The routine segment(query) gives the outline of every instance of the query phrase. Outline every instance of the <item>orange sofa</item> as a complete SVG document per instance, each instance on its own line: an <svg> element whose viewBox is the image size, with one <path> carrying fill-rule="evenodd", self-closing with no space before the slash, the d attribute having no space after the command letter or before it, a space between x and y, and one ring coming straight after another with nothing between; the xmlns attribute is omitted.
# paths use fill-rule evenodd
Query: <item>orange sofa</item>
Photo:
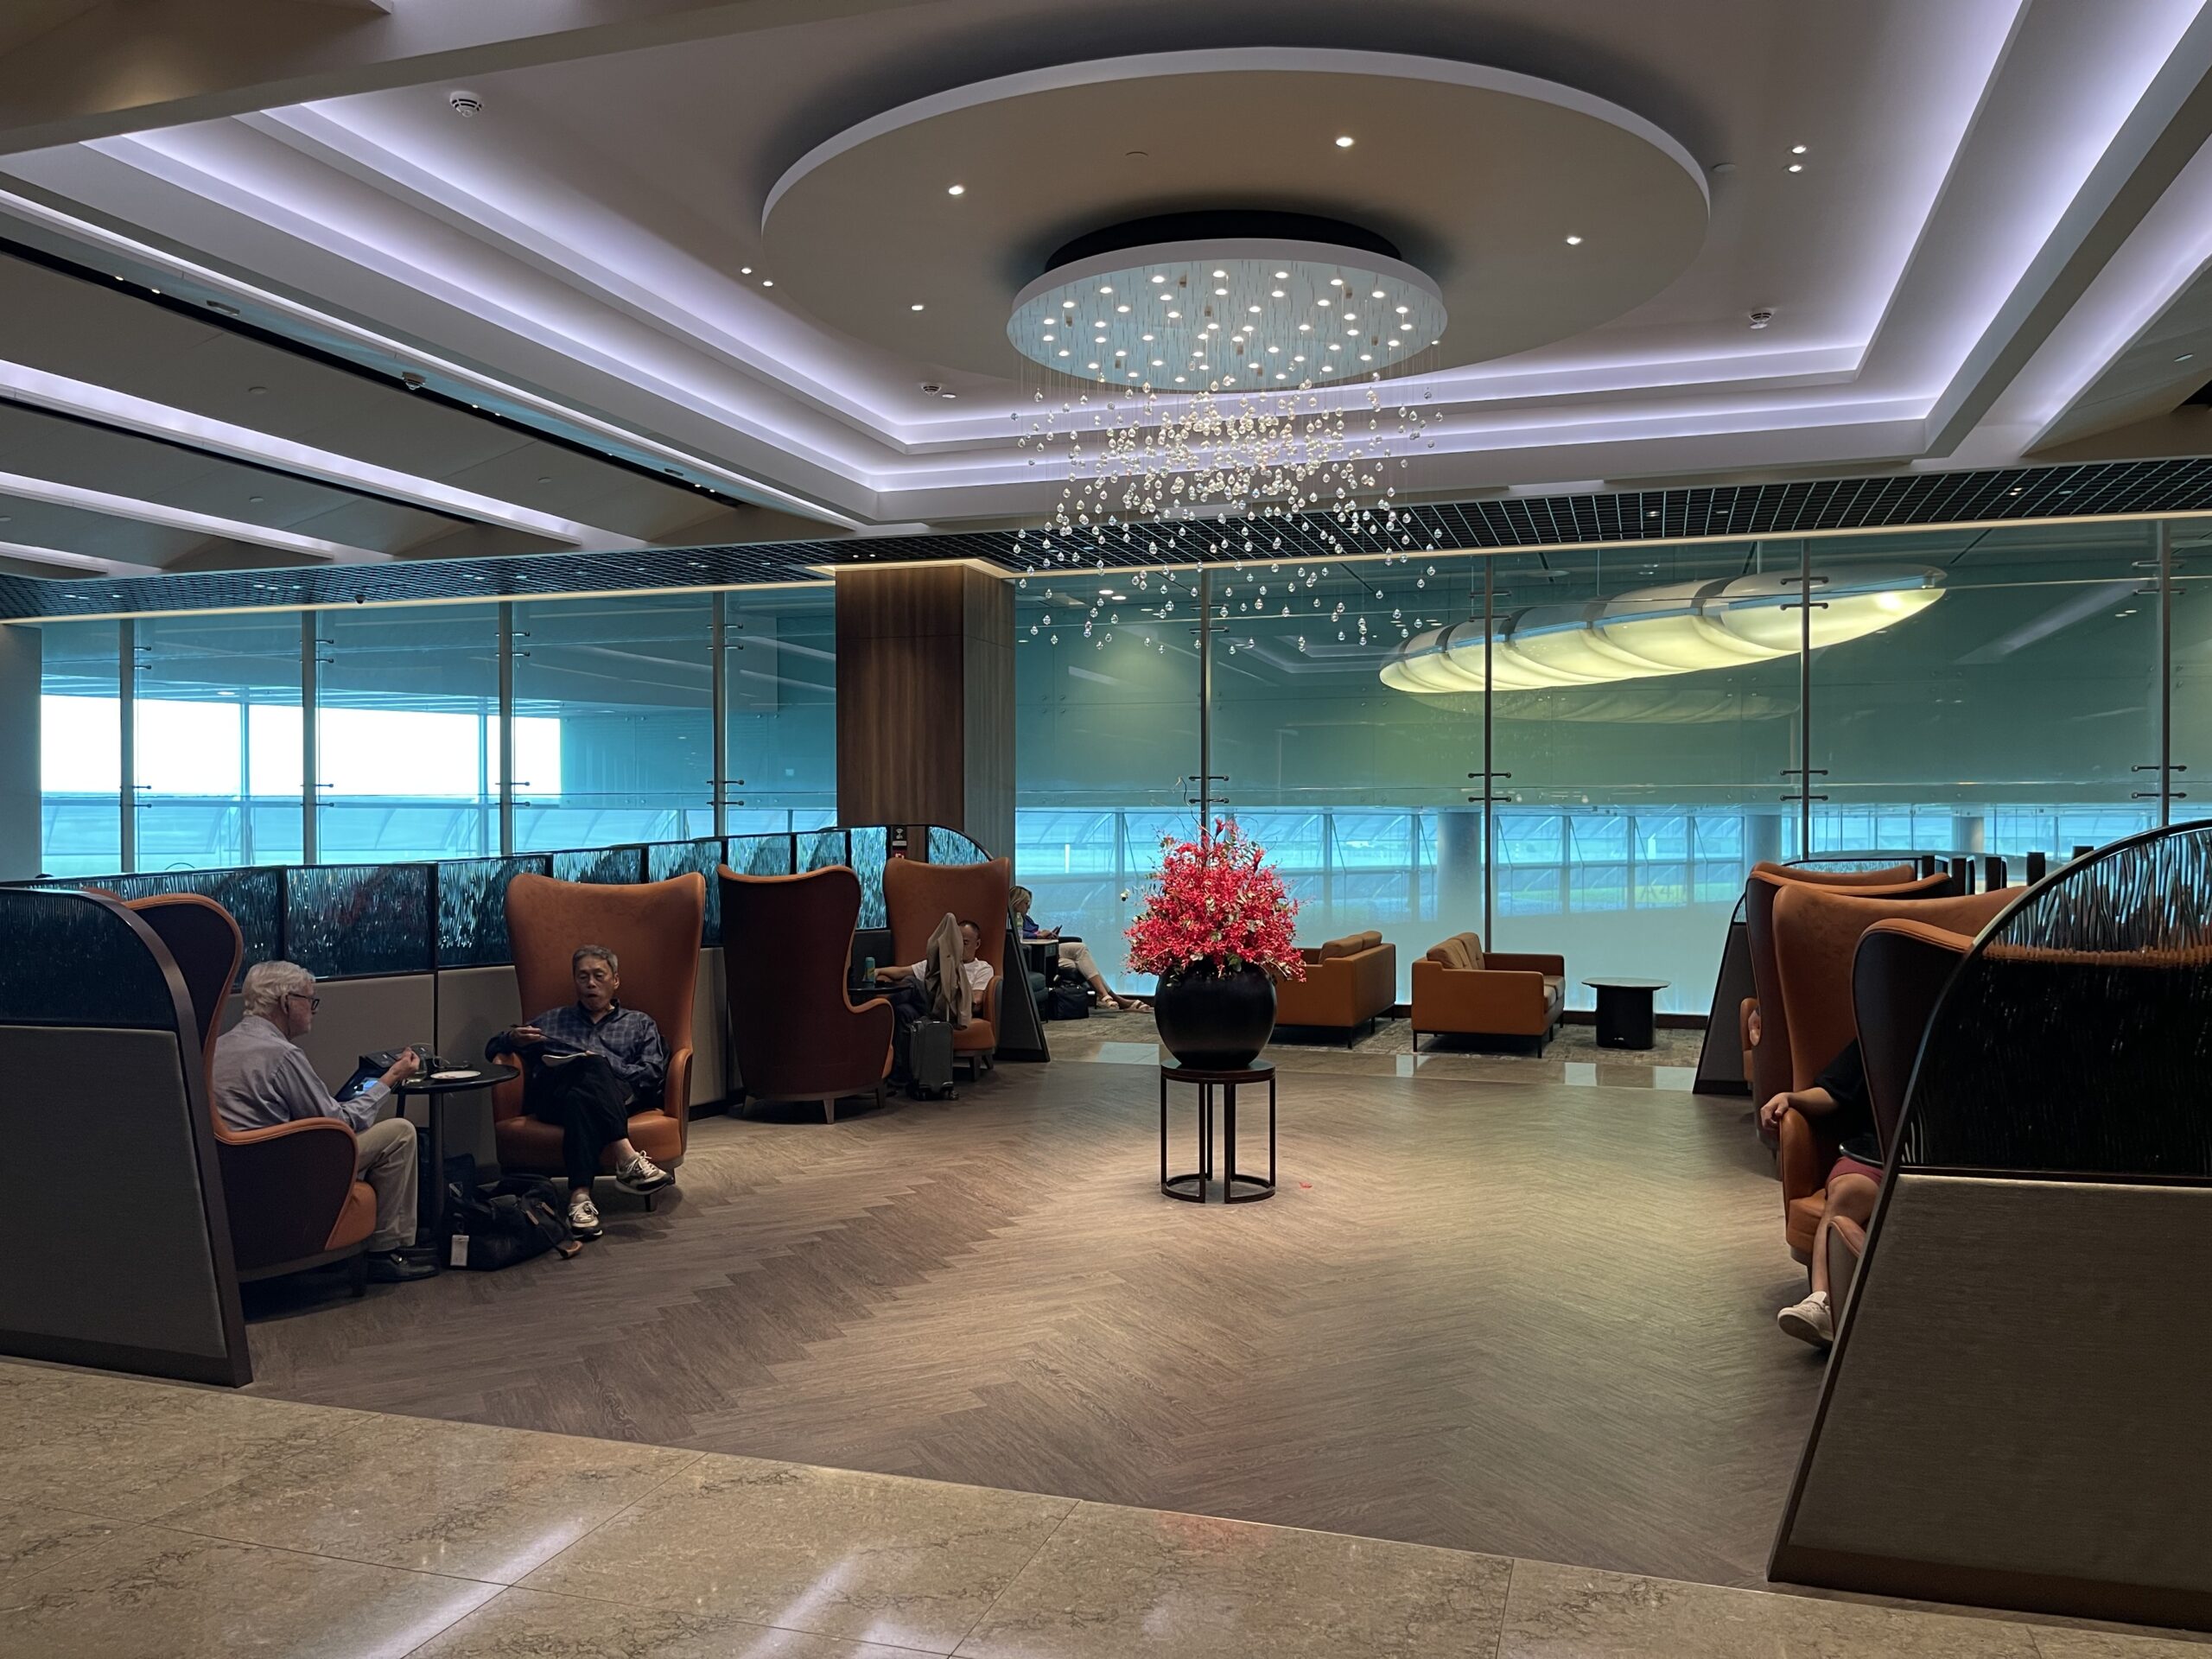
<svg viewBox="0 0 2212 1659"><path fill-rule="evenodd" d="M1563 1007L1566 968L1562 955L1484 952L1478 934L1462 931L1432 947L1412 968L1411 1027L1416 1049L1423 1033L1533 1039L1538 1054L1556 1033Z"/></svg>
<svg viewBox="0 0 2212 1659"><path fill-rule="evenodd" d="M1319 947L1300 947L1306 970L1303 980L1278 977L1276 983L1276 1027L1306 1027L1341 1031L1349 1048L1358 1033L1395 1005L1396 992L1396 949L1372 930L1325 942Z"/></svg>
<svg viewBox="0 0 2212 1659"><path fill-rule="evenodd" d="M1861 1037L1854 1010L1853 968L1861 939L1875 925L1893 920L1920 923L1929 930L1973 936L2019 895L2016 890L2001 890L1962 897L1923 898L1906 893L1876 895L1788 882L1772 896L1771 935L1779 995L1776 1001L1784 1020L1764 1019L1760 1058L1782 1066L1778 1091L1808 1088L1848 1043ZM1808 1262L1825 1205L1825 1181L1836 1155L1835 1144L1817 1122L1791 1109L1780 1119L1778 1155L1787 1243L1798 1261ZM1885 1049L1876 1054L1885 1084L1891 1063ZM1876 1081L1875 1067L1869 1065L1870 1088Z"/></svg>

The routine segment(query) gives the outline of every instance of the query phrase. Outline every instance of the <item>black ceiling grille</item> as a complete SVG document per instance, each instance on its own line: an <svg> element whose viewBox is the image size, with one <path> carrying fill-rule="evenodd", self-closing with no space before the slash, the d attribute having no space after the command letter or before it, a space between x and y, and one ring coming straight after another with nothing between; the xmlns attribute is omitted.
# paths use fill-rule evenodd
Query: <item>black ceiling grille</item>
<svg viewBox="0 0 2212 1659"><path fill-rule="evenodd" d="M819 569L880 563L973 559L1018 574L1033 568L1114 567L1263 556L1322 558L1356 554L1541 548L1574 543L1770 537L1825 531L2212 512L2212 458L2190 458L1791 482L1486 499L1405 507L1349 524L1326 514L1118 525L1071 540L1048 540L1041 530L849 537L804 541L187 574L132 578L0 576L0 620L148 611L527 598L536 594L763 584L818 579Z"/></svg>

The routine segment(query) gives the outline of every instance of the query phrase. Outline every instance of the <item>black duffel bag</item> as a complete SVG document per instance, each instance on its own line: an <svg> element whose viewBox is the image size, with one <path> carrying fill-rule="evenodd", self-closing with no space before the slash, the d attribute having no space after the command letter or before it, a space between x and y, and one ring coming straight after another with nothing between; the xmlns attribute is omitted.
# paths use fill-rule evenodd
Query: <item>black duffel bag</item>
<svg viewBox="0 0 2212 1659"><path fill-rule="evenodd" d="M474 1182L473 1160L467 1176L448 1181L444 1264L454 1268L495 1271L552 1251L567 1257L582 1249L569 1227L558 1188L550 1180L518 1174L483 1185Z"/></svg>

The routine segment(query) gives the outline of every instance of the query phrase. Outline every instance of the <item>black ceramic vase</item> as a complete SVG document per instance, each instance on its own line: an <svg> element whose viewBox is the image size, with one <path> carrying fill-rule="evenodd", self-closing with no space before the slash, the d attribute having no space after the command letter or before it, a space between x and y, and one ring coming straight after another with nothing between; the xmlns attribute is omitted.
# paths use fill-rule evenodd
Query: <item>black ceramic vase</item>
<svg viewBox="0 0 2212 1659"><path fill-rule="evenodd" d="M1206 1070L1236 1070L1249 1067L1267 1043L1274 1027L1277 1001L1272 977L1262 968L1248 965L1234 972L1221 975L1203 968L1160 981L1153 1000L1159 1039L1181 1065Z"/></svg>

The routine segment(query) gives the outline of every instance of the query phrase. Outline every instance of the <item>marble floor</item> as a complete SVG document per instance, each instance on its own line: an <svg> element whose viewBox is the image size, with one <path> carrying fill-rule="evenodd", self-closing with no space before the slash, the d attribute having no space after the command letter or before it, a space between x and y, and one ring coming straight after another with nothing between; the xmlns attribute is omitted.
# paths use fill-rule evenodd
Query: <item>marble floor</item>
<svg viewBox="0 0 2212 1659"><path fill-rule="evenodd" d="M211 1659L250 1652L270 1659L891 1659L921 1654L1031 1659L1265 1654L1271 1659L1584 1659L1593 1655L1719 1659L2152 1659L2204 1649L2141 1633L1685 1584L1480 1554L899 1477L324 1407L0 1361L0 1659Z"/></svg>

